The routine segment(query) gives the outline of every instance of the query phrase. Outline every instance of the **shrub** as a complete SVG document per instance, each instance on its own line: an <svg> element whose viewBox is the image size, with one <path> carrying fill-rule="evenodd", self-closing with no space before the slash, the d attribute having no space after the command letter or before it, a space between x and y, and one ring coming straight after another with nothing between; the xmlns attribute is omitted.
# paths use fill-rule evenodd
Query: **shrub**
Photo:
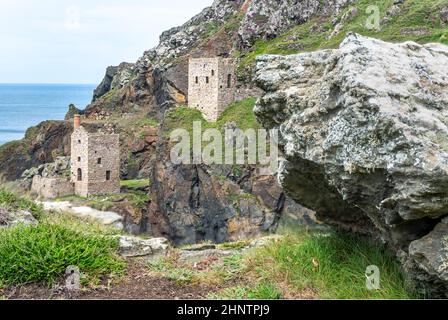
<svg viewBox="0 0 448 320"><path fill-rule="evenodd" d="M118 245L118 239L100 235L86 234L61 226L43 223L36 227L24 226L0 230L0 283L7 285L21 285L34 282L40 282L51 284L64 274L67 267L73 265L78 267L85 276L92 278L107 274L118 274L122 272L125 265L124 261L116 256Z"/></svg>
<svg viewBox="0 0 448 320"><path fill-rule="evenodd" d="M33 201L27 198L19 196L11 192L4 189L0 189L0 206L6 209L15 211L19 210L23 210L31 212L38 219L43 213L43 207L37 204Z"/></svg>

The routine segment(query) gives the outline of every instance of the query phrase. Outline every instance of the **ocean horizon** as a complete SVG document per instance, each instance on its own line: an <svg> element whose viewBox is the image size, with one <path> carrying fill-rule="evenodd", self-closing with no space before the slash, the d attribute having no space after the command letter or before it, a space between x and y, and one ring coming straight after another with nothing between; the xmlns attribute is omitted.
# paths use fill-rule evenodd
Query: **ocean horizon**
<svg viewBox="0 0 448 320"><path fill-rule="evenodd" d="M63 120L68 110L68 106L72 103L79 109L84 109L91 101L96 84L12 84L0 83L0 145L12 141L22 139L26 131L29 127L34 126L45 120Z"/></svg>

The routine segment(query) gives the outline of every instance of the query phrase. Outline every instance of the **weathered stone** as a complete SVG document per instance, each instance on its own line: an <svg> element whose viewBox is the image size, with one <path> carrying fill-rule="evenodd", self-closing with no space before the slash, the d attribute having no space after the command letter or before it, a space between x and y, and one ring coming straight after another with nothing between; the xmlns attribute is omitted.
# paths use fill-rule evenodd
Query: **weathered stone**
<svg viewBox="0 0 448 320"><path fill-rule="evenodd" d="M39 223L36 219L30 212L22 210L16 211L7 210L3 208L0 207L0 228L3 227L13 227L19 225L30 225L35 226Z"/></svg>
<svg viewBox="0 0 448 320"><path fill-rule="evenodd" d="M238 34L240 38L240 46L245 47L250 47L256 40L263 39L270 39L274 38L281 33L291 27L308 21L313 16L317 14L324 16L338 13L350 0L339 0L321 1L317 0L305 1L273 0L251 0L247 11L239 29Z"/></svg>
<svg viewBox="0 0 448 320"><path fill-rule="evenodd" d="M94 209L89 207L83 206L75 206L71 203L67 201L59 201L57 202L45 201L41 203L43 204L44 210L51 211L73 214L81 218L92 219L101 224L105 226L113 227L118 230L124 230L123 217L119 214L115 212L109 211L102 211Z"/></svg>
<svg viewBox="0 0 448 320"><path fill-rule="evenodd" d="M440 11L440 17L443 23L448 24L448 6L443 7Z"/></svg>
<svg viewBox="0 0 448 320"><path fill-rule="evenodd" d="M439 66L448 64L448 48L440 44L421 45L411 42L392 44L350 33L338 49L287 56L263 56L258 59L257 82L267 92L256 106L255 113L264 126L280 129L280 143L286 159L281 165L279 176L282 185L290 196L302 204L316 211L318 219L355 231L373 234L380 237L395 248L407 249L411 241L417 240L432 230L440 218L447 214L448 152L448 121L447 69Z"/></svg>
<svg viewBox="0 0 448 320"><path fill-rule="evenodd" d="M413 241L409 248L409 259L411 263L407 262L406 266L411 266L408 270L414 278L417 278L421 284L418 288L422 293L428 296L439 296L448 298L448 292L447 288L448 280L448 217L441 221L432 232L420 239Z"/></svg>
<svg viewBox="0 0 448 320"><path fill-rule="evenodd" d="M119 254L124 257L128 258L150 256L163 254L169 247L169 243L167 239L163 238L159 238L143 239L135 237L125 236L121 236L119 239Z"/></svg>

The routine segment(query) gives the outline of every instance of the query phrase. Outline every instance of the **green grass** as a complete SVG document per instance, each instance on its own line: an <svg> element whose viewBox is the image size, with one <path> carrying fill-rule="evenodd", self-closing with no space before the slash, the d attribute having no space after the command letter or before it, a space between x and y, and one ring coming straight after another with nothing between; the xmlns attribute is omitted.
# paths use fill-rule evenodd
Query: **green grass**
<svg viewBox="0 0 448 320"><path fill-rule="evenodd" d="M137 180L123 180L120 182L121 186L129 189L135 189L147 187L150 185L149 179L139 179Z"/></svg>
<svg viewBox="0 0 448 320"><path fill-rule="evenodd" d="M232 122L237 126L235 127L244 131L250 129L258 130L262 127L257 121L253 112L256 101L256 99L251 97L231 104L220 116L216 122L209 122L204 119L201 112L195 108L179 107L173 109L166 115L164 126L164 135L169 138L174 129L184 129L189 133L190 139L190 147L193 148L193 122L201 122L201 130L203 134L208 129L216 129L222 133L222 146L226 145L225 144L224 126L228 123ZM201 147L205 147L208 143L204 142ZM224 152L222 157L225 157Z"/></svg>
<svg viewBox="0 0 448 320"><path fill-rule="evenodd" d="M300 295L301 291L312 290L318 298L335 299L401 299L416 298L415 294L407 287L402 271L399 264L388 250L381 245L353 236L338 233L320 234L301 233L293 235L287 235L283 240L274 243L264 248L257 249L249 259L248 270L264 283L276 284L280 287L286 283L289 291L288 293L293 296ZM370 265L377 265L381 271L380 289L371 291L366 288L365 270Z"/></svg>
<svg viewBox="0 0 448 320"><path fill-rule="evenodd" d="M336 16L324 17L320 16L312 18L307 22L293 28L276 38L268 41L261 40L257 41L249 52L240 54L240 63L238 67L239 77L246 78L250 76L257 56L263 54L290 54L338 47L349 31L391 42L401 42L411 40L420 43L436 42L448 44L448 29L441 20L439 14L440 8L446 4L446 0L409 0L399 7L403 8L397 16L391 17L389 22L382 25L380 30L370 30L366 28L366 22L369 15L366 10L369 5L377 5L380 10L381 19L385 18L387 10L393 5L394 0L381 0L372 2L368 0L359 0L344 9ZM332 38L328 38L334 28L330 22L335 18L340 18L352 7L358 8L358 14L353 20L345 22L341 32ZM426 28L428 32L422 35L412 34L406 34L402 32L407 28ZM322 32L311 32L310 29L315 26L322 28Z"/></svg>
<svg viewBox="0 0 448 320"><path fill-rule="evenodd" d="M31 283L40 283L53 284L64 274L67 267L73 265L78 267L86 278L91 279L104 275L119 274L123 272L125 264L116 254L118 247L118 239L104 236L104 235L87 234L66 227L42 222L38 227L22 226L0 230L0 285L21 285Z"/></svg>
<svg viewBox="0 0 448 320"><path fill-rule="evenodd" d="M150 200L150 197L147 192L138 190L133 190L139 185L143 185L143 182L137 182L138 180L134 180L133 182L129 182L130 186L128 188L127 192L123 192L119 194L115 194L99 196L80 197L80 196L73 195L62 197L55 199L55 201L68 201L73 203L76 205L82 205L86 206L102 211L107 211L114 210L120 202L128 201L135 209L139 210L146 209L147 206ZM148 180L146 180L146 185L148 184Z"/></svg>
<svg viewBox="0 0 448 320"><path fill-rule="evenodd" d="M196 109L181 106L173 109L167 114L164 125L165 125L165 130L168 134L175 129L186 129L191 135L193 130L193 122L197 121L201 122L202 130L213 129L223 130L224 125L229 122L234 122L239 129L245 130L250 128L257 129L261 128L260 124L257 121L253 112L256 101L256 99L251 97L231 104L220 116L216 122L207 122L203 117L201 112Z"/></svg>
<svg viewBox="0 0 448 320"><path fill-rule="evenodd" d="M31 212L35 218L39 218L43 213L43 207L37 204L33 201L25 197L23 197L4 189L0 189L0 206L8 210L18 211L19 210L23 210Z"/></svg>

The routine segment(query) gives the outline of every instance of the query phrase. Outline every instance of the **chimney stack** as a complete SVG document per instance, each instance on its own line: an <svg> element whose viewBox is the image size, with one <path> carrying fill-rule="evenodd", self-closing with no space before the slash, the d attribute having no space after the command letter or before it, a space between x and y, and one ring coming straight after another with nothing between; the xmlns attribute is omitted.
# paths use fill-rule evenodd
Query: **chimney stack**
<svg viewBox="0 0 448 320"><path fill-rule="evenodd" d="M78 114L76 115L74 115L74 128L75 130L79 128L81 124L81 122L80 115Z"/></svg>

